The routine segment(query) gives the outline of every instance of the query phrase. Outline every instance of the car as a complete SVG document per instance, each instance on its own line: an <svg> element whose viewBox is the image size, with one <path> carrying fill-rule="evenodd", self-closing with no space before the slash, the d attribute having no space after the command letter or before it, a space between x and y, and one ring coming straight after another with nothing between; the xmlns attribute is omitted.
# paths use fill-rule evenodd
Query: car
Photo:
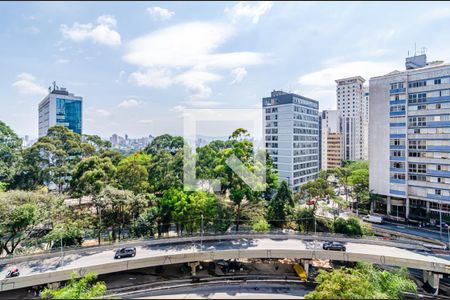
<svg viewBox="0 0 450 300"><path fill-rule="evenodd" d="M136 248L128 247L124 247L126 248L121 248L116 251L114 257L114 259L119 259L127 257L134 257L136 254Z"/></svg>
<svg viewBox="0 0 450 300"><path fill-rule="evenodd" d="M443 222L441 223L442 227L447 229L449 226L447 223ZM441 227L439 223L437 223L436 226L438 228L440 228Z"/></svg>
<svg viewBox="0 0 450 300"><path fill-rule="evenodd" d="M373 223L381 224L383 222L383 218L379 216L367 215L363 217L363 221L365 221Z"/></svg>
<svg viewBox="0 0 450 300"><path fill-rule="evenodd" d="M325 242L323 245L323 249L325 250L342 251L346 251L346 248L344 244L340 242L332 241L328 242Z"/></svg>

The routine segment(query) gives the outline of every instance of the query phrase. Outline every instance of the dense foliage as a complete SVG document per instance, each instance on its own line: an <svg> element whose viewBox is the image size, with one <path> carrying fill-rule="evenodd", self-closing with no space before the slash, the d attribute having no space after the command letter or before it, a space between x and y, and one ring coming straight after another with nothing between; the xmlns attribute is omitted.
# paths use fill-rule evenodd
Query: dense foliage
<svg viewBox="0 0 450 300"><path fill-rule="evenodd" d="M398 269L391 271L382 270L368 263L358 263L355 268L347 268L335 269L330 272L321 270L316 279L318 283L314 291L306 295L305 299L403 299L403 292L416 293L416 287L415 282L408 278L408 273L406 268Z"/></svg>
<svg viewBox="0 0 450 300"><path fill-rule="evenodd" d="M64 286L58 289L53 289L47 288L42 292L41 297L43 299L89 299L100 298L105 295L107 290L105 282L98 282L96 274L92 272L88 273L79 279L76 278L76 274L74 271L71 275L70 281Z"/></svg>

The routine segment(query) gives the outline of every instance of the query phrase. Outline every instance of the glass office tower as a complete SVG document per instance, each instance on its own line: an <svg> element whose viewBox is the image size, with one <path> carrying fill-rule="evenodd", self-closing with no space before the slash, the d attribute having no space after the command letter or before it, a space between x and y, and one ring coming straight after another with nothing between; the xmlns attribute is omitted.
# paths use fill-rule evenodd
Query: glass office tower
<svg viewBox="0 0 450 300"><path fill-rule="evenodd" d="M56 125L61 125L66 127L76 133L82 135L82 102L83 98L70 93L64 88L59 89L58 87L54 86L53 90L43 99L39 105L39 136L43 136L46 135L49 128Z"/></svg>

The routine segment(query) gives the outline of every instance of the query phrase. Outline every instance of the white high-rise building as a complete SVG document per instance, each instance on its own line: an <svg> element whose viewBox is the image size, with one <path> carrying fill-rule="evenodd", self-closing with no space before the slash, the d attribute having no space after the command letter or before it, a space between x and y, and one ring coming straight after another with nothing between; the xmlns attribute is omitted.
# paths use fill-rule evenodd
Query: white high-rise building
<svg viewBox="0 0 450 300"><path fill-rule="evenodd" d="M321 124L321 168L324 170L335 168L340 166L342 161L342 138L341 140L342 134L342 120L337 110L325 110L322 111L320 120Z"/></svg>
<svg viewBox="0 0 450 300"><path fill-rule="evenodd" d="M39 137L46 135L49 128L58 125L64 126L76 133L82 135L82 102L83 98L70 93L64 88L58 88L54 83L53 89L49 88L50 92L39 104Z"/></svg>
<svg viewBox="0 0 450 300"><path fill-rule="evenodd" d="M336 80L337 109L342 118L343 152L343 160L366 160L368 157L367 141L368 125L367 115L368 107L366 104L366 97L364 91L364 85L365 79L360 76L353 77Z"/></svg>
<svg viewBox="0 0 450 300"><path fill-rule="evenodd" d="M294 191L298 191L302 184L317 177L319 170L319 118L318 113L319 105L318 101L291 93L287 93L280 91L273 91L270 97L263 98L262 101L264 112L264 121L266 148L274 162L274 168L278 173L280 182L286 180L288 184Z"/></svg>
<svg viewBox="0 0 450 300"><path fill-rule="evenodd" d="M406 58L406 70L392 72L386 75L370 78L370 100L369 153L370 191L379 196L374 209L396 218L416 219L420 221L432 219L439 220L441 211L443 215L450 215L450 64L444 64L440 61L427 64L425 54Z"/></svg>

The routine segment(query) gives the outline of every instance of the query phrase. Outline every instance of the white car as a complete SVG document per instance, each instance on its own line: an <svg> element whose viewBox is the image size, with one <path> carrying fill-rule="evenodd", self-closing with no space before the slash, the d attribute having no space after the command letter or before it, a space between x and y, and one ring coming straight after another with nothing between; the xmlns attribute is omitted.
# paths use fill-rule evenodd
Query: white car
<svg viewBox="0 0 450 300"><path fill-rule="evenodd" d="M363 217L363 221L365 221L373 223L381 224L383 220L383 218L378 216L367 215Z"/></svg>

